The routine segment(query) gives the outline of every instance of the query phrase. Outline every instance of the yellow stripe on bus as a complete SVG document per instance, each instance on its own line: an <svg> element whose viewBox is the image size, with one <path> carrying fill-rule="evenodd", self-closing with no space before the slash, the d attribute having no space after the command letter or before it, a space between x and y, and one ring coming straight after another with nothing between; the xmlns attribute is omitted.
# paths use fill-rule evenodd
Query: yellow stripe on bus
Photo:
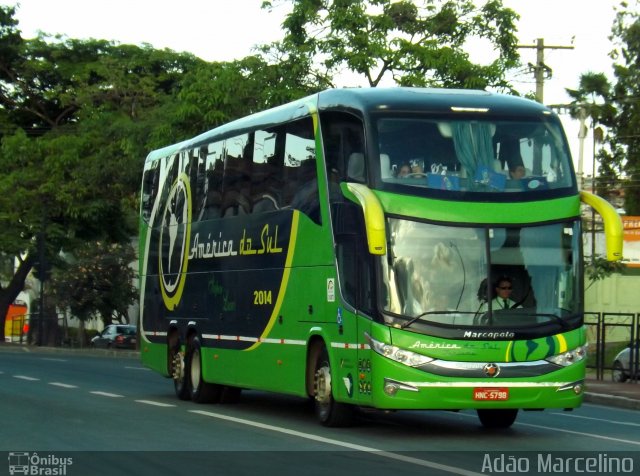
<svg viewBox="0 0 640 476"><path fill-rule="evenodd" d="M557 334L556 336L559 346L559 352L557 353L561 354L567 351L568 347L565 337L561 334Z"/></svg>
<svg viewBox="0 0 640 476"><path fill-rule="evenodd" d="M294 210L292 220L288 251L280 287L279 289L278 296L268 323L260 337L259 340L264 339L271 331L280 312L288 284L295 248L298 231L297 232L300 211ZM245 350L246 351L254 350L263 342L257 342Z"/></svg>

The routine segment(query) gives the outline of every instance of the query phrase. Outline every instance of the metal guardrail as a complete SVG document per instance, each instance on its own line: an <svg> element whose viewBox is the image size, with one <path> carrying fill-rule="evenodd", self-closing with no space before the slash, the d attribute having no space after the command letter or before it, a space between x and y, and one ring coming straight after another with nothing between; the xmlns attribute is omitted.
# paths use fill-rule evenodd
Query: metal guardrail
<svg viewBox="0 0 640 476"><path fill-rule="evenodd" d="M629 381L637 383L640 376L640 313L611 313L585 312L585 323L587 330L591 354L595 349L595 359L589 359L587 367L596 370L596 378L602 381L605 377L605 371L613 371L613 365L616 354L626 347L631 347L629 366L630 374Z"/></svg>

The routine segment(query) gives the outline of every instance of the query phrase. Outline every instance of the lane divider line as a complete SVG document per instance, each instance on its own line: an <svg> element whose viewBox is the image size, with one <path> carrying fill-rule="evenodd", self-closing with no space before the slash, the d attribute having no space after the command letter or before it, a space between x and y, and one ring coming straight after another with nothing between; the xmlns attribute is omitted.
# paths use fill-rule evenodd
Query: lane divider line
<svg viewBox="0 0 640 476"><path fill-rule="evenodd" d="M28 376L22 375L14 375L14 379L15 378L28 381L38 381L41 379Z"/></svg>
<svg viewBox="0 0 640 476"><path fill-rule="evenodd" d="M67 384L59 382L49 382L49 385L65 388L79 388L75 385Z"/></svg>
<svg viewBox="0 0 640 476"><path fill-rule="evenodd" d="M176 405L172 404L170 404L148 400L135 400L135 402L136 402L149 405L161 407L176 407Z"/></svg>
<svg viewBox="0 0 640 476"><path fill-rule="evenodd" d="M89 393L96 395L114 398L125 398L123 397L125 396L121 395L107 392L97 391L90 391Z"/></svg>

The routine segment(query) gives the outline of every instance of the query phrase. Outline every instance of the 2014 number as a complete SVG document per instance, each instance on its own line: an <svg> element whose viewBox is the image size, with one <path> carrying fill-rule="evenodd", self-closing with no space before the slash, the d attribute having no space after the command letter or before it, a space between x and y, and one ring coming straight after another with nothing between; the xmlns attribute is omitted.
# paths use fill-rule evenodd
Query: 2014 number
<svg viewBox="0 0 640 476"><path fill-rule="evenodd" d="M270 290L262 291L264 290L256 290L252 293L254 293L254 305L263 305L272 304L272 291Z"/></svg>

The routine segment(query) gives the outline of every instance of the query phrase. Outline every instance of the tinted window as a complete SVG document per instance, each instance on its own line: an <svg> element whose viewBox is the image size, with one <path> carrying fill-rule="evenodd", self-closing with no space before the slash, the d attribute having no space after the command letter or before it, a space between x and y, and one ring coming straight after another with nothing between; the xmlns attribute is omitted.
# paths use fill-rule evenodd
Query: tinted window
<svg viewBox="0 0 640 476"><path fill-rule="evenodd" d="M525 121L509 120L438 120L426 118L385 117L377 121L380 156L374 160L379 164L381 181L385 183L452 191L493 192L531 192L573 187L570 159L560 124L538 120Z"/></svg>

